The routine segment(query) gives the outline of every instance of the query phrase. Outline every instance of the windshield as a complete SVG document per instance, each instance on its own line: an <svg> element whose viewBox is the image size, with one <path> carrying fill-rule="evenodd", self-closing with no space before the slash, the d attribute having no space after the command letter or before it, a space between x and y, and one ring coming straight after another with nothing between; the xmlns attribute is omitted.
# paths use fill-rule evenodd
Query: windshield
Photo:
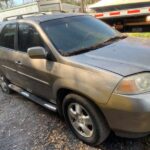
<svg viewBox="0 0 150 150"><path fill-rule="evenodd" d="M51 41L59 52L63 55L70 55L74 53L75 51L79 51L82 53L83 50L84 52L84 49L87 49L95 45L103 43L108 40L114 37L120 36L120 33L117 31L113 29L101 21L98 20L91 16L76 16L72 17L69 17L53 20L48 21L41 23L41 25L44 30Z"/></svg>

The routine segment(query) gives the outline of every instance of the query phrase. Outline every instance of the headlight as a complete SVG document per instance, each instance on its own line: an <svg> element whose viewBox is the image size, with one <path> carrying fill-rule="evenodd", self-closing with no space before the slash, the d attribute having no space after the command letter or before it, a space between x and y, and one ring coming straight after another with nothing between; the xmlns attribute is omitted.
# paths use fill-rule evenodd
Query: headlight
<svg viewBox="0 0 150 150"><path fill-rule="evenodd" d="M115 91L115 93L122 94L138 94L150 91L150 73L142 73L140 74L139 74L124 78L121 82L120 82Z"/></svg>

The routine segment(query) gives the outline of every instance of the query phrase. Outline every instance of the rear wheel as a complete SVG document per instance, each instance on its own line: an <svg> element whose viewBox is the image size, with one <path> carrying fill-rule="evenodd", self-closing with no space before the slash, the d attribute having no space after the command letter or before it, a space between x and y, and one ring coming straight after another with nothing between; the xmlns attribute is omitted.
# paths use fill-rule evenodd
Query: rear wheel
<svg viewBox="0 0 150 150"><path fill-rule="evenodd" d="M90 145L96 146L103 142L108 136L110 131L108 126L102 114L101 113L94 104L89 101L83 97L80 96L75 94L69 94L64 98L63 105L63 111L65 119L69 126L72 130L76 136L84 142Z"/></svg>
<svg viewBox="0 0 150 150"><path fill-rule="evenodd" d="M12 92L13 91L9 88L8 84L9 86L9 82L2 74L0 77L0 85L3 92L7 94L11 94Z"/></svg>

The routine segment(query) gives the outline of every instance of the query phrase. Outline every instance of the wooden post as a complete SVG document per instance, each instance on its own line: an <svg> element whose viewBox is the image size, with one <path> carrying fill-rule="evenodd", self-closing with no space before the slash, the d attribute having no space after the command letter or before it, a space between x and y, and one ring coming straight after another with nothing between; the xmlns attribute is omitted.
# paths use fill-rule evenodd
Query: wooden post
<svg viewBox="0 0 150 150"><path fill-rule="evenodd" d="M84 2L86 1L82 0L81 1L81 12L84 13L85 11L85 6Z"/></svg>

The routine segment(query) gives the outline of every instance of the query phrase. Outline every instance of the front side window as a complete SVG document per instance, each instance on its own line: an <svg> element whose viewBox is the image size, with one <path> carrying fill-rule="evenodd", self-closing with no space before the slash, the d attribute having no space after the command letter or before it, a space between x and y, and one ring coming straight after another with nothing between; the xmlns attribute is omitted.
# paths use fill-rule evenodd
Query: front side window
<svg viewBox="0 0 150 150"><path fill-rule="evenodd" d="M0 38L0 46L12 49L15 49L15 42L16 28L16 24L10 24L6 25L2 31Z"/></svg>
<svg viewBox="0 0 150 150"><path fill-rule="evenodd" d="M27 49L33 47L39 46L43 47L43 43L39 34L31 25L25 24L19 24L19 28L18 39L18 44L19 50L23 52L27 52Z"/></svg>
<svg viewBox="0 0 150 150"><path fill-rule="evenodd" d="M98 20L93 17L89 16L76 16L72 17L69 17L58 19L48 21L41 23L41 25L43 29L58 51L63 55L73 54L75 51L79 51L94 46L94 45L102 43L109 39L114 37L119 36L120 33L110 27L101 21Z"/></svg>

